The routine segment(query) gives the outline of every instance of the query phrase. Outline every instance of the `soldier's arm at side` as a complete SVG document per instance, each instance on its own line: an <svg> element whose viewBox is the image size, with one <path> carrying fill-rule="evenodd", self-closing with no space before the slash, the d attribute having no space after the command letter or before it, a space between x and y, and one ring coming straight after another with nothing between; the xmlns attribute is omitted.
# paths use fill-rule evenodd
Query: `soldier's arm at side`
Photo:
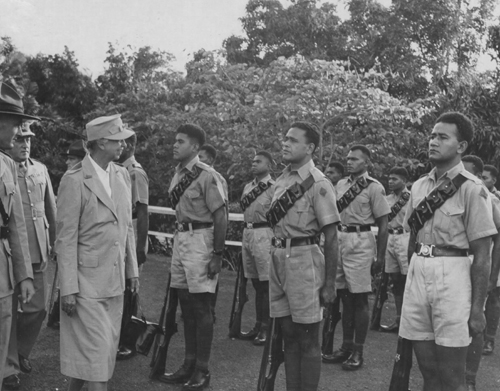
<svg viewBox="0 0 500 391"><path fill-rule="evenodd" d="M46 167L44 167L47 185L44 199L45 207L45 215L47 219L49 226L49 236L50 246L53 247L56 237L56 202L51 181Z"/></svg>
<svg viewBox="0 0 500 391"><path fill-rule="evenodd" d="M223 205L213 213L214 231L214 250L223 250L225 246L225 241L227 226L227 215L225 205ZM212 258L208 265L208 278L213 279L217 273L219 273L221 269L221 262L222 256L220 255L213 254Z"/></svg>
<svg viewBox="0 0 500 391"><path fill-rule="evenodd" d="M491 271L489 281L488 292L492 290L496 287L498 278L500 271L500 232L492 238L493 242L493 247L491 257Z"/></svg>
<svg viewBox="0 0 500 391"><path fill-rule="evenodd" d="M485 237L470 242L469 244L471 253L475 256L471 268L472 300L471 313L469 321L469 326L472 336L478 335L480 333L484 330L486 323L484 312L484 304L486 299L487 289L491 268L490 259L491 237Z"/></svg>
<svg viewBox="0 0 500 391"><path fill-rule="evenodd" d="M325 238L324 248L325 268L325 284L322 289L321 296L324 305L332 304L335 299L336 293L335 284L338 260L339 253L338 240L338 223L332 223L334 224L329 224L323 227L322 232Z"/></svg>
<svg viewBox="0 0 500 391"><path fill-rule="evenodd" d="M388 214L383 216L379 217L375 220L378 227L377 242L377 259L375 267L380 268L383 266L385 257L388 239Z"/></svg>
<svg viewBox="0 0 500 391"><path fill-rule="evenodd" d="M137 223L137 244L136 248L138 264L141 265L146 262L146 248L148 237L149 222L148 205L138 202L136 203Z"/></svg>
<svg viewBox="0 0 500 391"><path fill-rule="evenodd" d="M412 256L415 251L416 245L416 235L412 232L414 231L410 231L408 247L408 264L410 263Z"/></svg>
<svg viewBox="0 0 500 391"><path fill-rule="evenodd" d="M129 213L127 224L127 234L125 254L125 277L128 281L128 287L133 291L137 291L139 287L139 273L137 260L136 243L132 221L132 215ZM127 189L130 190L128 203L132 206L132 184L130 176L126 169L121 168Z"/></svg>

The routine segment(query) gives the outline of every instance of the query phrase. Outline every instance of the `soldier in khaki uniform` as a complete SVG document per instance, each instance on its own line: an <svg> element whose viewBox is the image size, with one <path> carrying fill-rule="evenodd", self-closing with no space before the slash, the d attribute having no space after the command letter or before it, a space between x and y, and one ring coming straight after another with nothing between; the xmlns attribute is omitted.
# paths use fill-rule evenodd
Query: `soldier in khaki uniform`
<svg viewBox="0 0 500 391"><path fill-rule="evenodd" d="M347 159L347 169L350 176L339 181L337 188L337 192L339 200L357 183L366 183L366 187L342 210L339 240L341 255L337 273L337 288L342 301L343 312L342 316L343 334L343 343L340 349L329 355L323 356L323 361L329 363L342 363L342 368L346 370L357 370L363 365L363 347L368 330L369 320L368 294L371 290L371 268L379 270L383 266L387 242L388 216L390 208L385 197L385 191L382 185L376 180L368 175L367 170L371 156L369 149L362 145L355 145L350 149ZM375 223L378 227L378 235L376 240L370 228Z"/></svg>
<svg viewBox="0 0 500 391"><path fill-rule="evenodd" d="M266 213L270 207L274 192L274 181L270 175L271 166L273 161L272 157L267 151L260 151L254 157L251 170L255 176L254 180L247 184L244 188L240 204L243 210L245 223L242 241L242 253L245 278L251 279L256 293L255 298L256 320L254 328L247 332L242 332L240 338L252 340L254 345L259 346L265 343L267 336L269 321L269 271L271 244L273 233L266 219Z"/></svg>
<svg viewBox="0 0 500 391"><path fill-rule="evenodd" d="M2 152L13 148L13 139L24 120L38 120L37 117L25 115L22 100L16 90L6 83L0 82L0 204L0 239L1 243L0 258L0 379L4 379L4 368L6 361L11 331L13 311L17 310L12 307L14 291L17 285L22 298L23 305L29 303L34 293L32 268L28 245L28 239L24 220L23 205L17 179L15 164L13 160ZM19 388L18 378L12 382L2 382L6 390L11 386Z"/></svg>
<svg viewBox="0 0 500 391"><path fill-rule="evenodd" d="M495 338L500 320L500 262L492 262L492 265L488 290L488 297L486 303L486 308L485 312L486 320L486 327L484 335L483 355L490 355L493 353L494 349ZM493 203L500 206L500 193L495 187L499 173L495 166L489 165L485 165L482 174L482 178L483 182L491 194L490 195L493 201Z"/></svg>
<svg viewBox="0 0 500 391"><path fill-rule="evenodd" d="M406 219L411 230L408 253L411 258L404 295L402 315L399 333L401 337L411 340L424 381L424 390L464 390L466 356L471 337L483 332L485 326L484 307L490 269L491 236L498 234L492 216L491 202L487 191L479 179L464 169L461 159L473 137L473 126L469 119L460 113L445 113L438 118L430 136L429 147L429 157L434 166L430 173L422 177L413 184ZM429 210L427 205L436 205L435 211L425 212L430 218L423 218L420 211ZM444 197L447 201L437 206L434 201ZM468 254L475 256L472 267ZM450 198L445 194L457 188Z"/></svg>
<svg viewBox="0 0 500 391"><path fill-rule="evenodd" d="M21 304L22 313L13 312L13 318L7 363L4 374L6 378L10 376L16 377L21 371L28 373L32 370L29 356L41 329L46 313L46 292L47 284L45 271L55 239L56 204L51 181L46 166L30 157L31 139L34 135L26 121L21 130L14 139L14 148L10 151L10 155L17 164L17 175L23 203L24 214L28 237L29 250L34 276L35 294L29 304ZM18 308L17 295L13 295L13 307Z"/></svg>
<svg viewBox="0 0 500 391"><path fill-rule="evenodd" d="M391 209L390 220L388 223L388 241L385 262L385 272L389 274L392 284L392 291L394 296L397 314L396 319L391 325L381 325L381 331L392 332L397 332L399 327L404 289L408 267L408 249L409 231L405 230L403 226L409 198L410 194L406 187L408 179L408 173L406 169L402 167L395 167L390 170L388 183L391 193L386 198Z"/></svg>
<svg viewBox="0 0 500 391"><path fill-rule="evenodd" d="M339 181L343 178L345 170L344 166L339 162L335 161L331 162L325 170L325 175L332 183L334 187L336 187Z"/></svg>
<svg viewBox="0 0 500 391"><path fill-rule="evenodd" d="M283 145L283 160L289 164L276 182L273 203L268 214L268 220L273 226L274 237L272 243L270 273L270 316L277 319L283 331L286 381L287 391L317 391L321 368L321 352L319 342L319 330L322 317L322 305L330 305L335 300L335 276L338 258L337 225L340 219L338 214L333 186L320 170L315 167L312 158L319 141L319 134L314 125L304 122L297 122L292 124L286 135ZM319 237L321 233L325 236L324 255L319 246ZM304 194L290 206L291 194L300 194Z"/></svg>
<svg viewBox="0 0 500 391"><path fill-rule="evenodd" d="M223 187L213 169L198 160L199 149L205 143L205 131L196 125L186 124L178 127L174 149L174 159L179 162L169 190L169 196L177 218L177 230L175 234L171 270L171 288L178 290L178 295L184 321L185 351L184 363L176 372L163 375L160 380L167 383L184 383L182 391L200 390L208 386L211 378L208 368L213 336L212 296L215 292L221 265L221 259L224 248L227 223L227 217Z"/></svg>

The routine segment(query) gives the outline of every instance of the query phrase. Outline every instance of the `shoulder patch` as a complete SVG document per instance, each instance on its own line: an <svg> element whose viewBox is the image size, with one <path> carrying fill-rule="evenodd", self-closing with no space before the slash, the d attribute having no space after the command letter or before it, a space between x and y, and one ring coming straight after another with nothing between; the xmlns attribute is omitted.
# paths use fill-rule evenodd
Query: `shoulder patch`
<svg viewBox="0 0 500 391"><path fill-rule="evenodd" d="M327 191L325 188L321 187L320 191L319 192L320 195L324 197L326 196L328 192Z"/></svg>

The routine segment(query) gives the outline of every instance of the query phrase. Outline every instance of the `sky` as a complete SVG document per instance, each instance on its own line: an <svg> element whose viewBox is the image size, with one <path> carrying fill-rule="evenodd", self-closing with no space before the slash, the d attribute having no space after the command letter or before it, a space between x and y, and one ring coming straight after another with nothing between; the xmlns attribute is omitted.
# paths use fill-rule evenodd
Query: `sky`
<svg viewBox="0 0 500 391"><path fill-rule="evenodd" d="M82 70L95 77L102 73L105 66L104 62L109 41L119 48L131 45L136 48L148 45L154 50L161 50L173 53L177 60L175 66L176 70L183 70L190 54L202 48L209 50L221 48L223 40L233 34L242 35L241 22L238 20L244 13L247 0L0 0L0 36L10 36L19 51L29 55L62 53L65 45L74 52Z"/></svg>

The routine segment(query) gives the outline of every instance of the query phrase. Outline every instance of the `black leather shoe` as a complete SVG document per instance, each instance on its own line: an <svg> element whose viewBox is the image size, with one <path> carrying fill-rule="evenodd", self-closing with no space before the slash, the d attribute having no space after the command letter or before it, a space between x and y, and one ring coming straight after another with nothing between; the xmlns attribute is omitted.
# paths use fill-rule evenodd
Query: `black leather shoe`
<svg viewBox="0 0 500 391"><path fill-rule="evenodd" d="M381 325L380 327L380 331L385 332L393 333L397 333L399 330L399 324L396 322L395 322L390 325Z"/></svg>
<svg viewBox="0 0 500 391"><path fill-rule="evenodd" d="M203 371L199 369L195 369L195 370L188 382L183 385L182 391L193 391L202 390L209 386L211 376L210 375L209 371Z"/></svg>
<svg viewBox="0 0 500 391"><path fill-rule="evenodd" d="M254 339L253 341L253 345L257 346L261 346L265 345L267 338L267 328L263 327L262 327L258 334Z"/></svg>
<svg viewBox="0 0 500 391"><path fill-rule="evenodd" d="M19 365L22 372L26 373L30 373L32 370L32 366L30 360L27 358L26 358L19 354L18 356L19 360Z"/></svg>
<svg viewBox="0 0 500 391"><path fill-rule="evenodd" d="M119 361L129 359L135 356L135 351L129 349L123 346L120 346L118 351L117 354L116 359Z"/></svg>
<svg viewBox="0 0 500 391"><path fill-rule="evenodd" d="M169 384L180 384L184 383L190 379L193 374L194 370L194 366L186 366L184 363L176 372L172 373L166 373L159 378L160 381Z"/></svg>
<svg viewBox="0 0 500 391"><path fill-rule="evenodd" d="M255 327L250 330L251 331L245 332L240 332L239 338L243 340L253 340L259 333L259 328Z"/></svg>
<svg viewBox="0 0 500 391"><path fill-rule="evenodd" d="M494 340L485 340L484 342L482 354L485 355L489 355L493 354L494 348Z"/></svg>
<svg viewBox="0 0 500 391"><path fill-rule="evenodd" d="M348 359L351 356L352 352L351 350L347 350L343 348L340 348L340 349L333 352L332 354L328 355L322 355L322 360L324 363L333 364L338 364L342 363Z"/></svg>
<svg viewBox="0 0 500 391"><path fill-rule="evenodd" d="M19 390L20 388L20 379L19 377L16 373L15 375L11 375L3 379L3 381L2 385L5 390Z"/></svg>
<svg viewBox="0 0 500 391"><path fill-rule="evenodd" d="M352 371L357 370L363 365L363 354L357 351L353 351L351 355L346 361L342 363L342 367L344 370L348 370Z"/></svg>

